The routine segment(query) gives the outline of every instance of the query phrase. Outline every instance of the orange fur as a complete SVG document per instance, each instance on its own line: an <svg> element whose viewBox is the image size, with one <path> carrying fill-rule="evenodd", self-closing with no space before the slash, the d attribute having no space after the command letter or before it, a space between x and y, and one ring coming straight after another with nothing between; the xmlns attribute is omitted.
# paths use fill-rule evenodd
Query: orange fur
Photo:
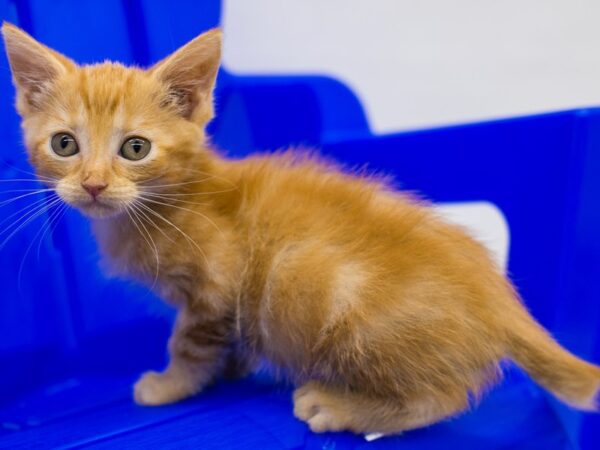
<svg viewBox="0 0 600 450"><path fill-rule="evenodd" d="M593 409L600 380L600 369L566 352L535 322L482 246L456 227L443 222L425 205L388 187L383 180L350 174L307 153L293 152L229 161L209 148L203 129L212 116L212 91L220 55L220 33L214 30L199 37L148 71L108 62L83 68L40 44L14 26L4 24L3 32L18 94L17 101L30 158L38 173L69 203L91 217L101 250L114 271L149 285L180 310L169 345L171 362L163 373L146 373L135 386L135 400L143 404L164 404L196 393L233 365L253 367L259 357L300 386L294 394L295 414L317 431L348 429L357 432L398 432L442 420L467 408L469 395L479 396L500 376L499 361L509 356L563 400L582 409ZM147 138L153 147L147 158L134 162L125 160L117 153L123 141L131 135ZM68 158L54 155L48 142L55 132L70 132L77 140L81 152ZM95 202L81 185L90 179L108 185Z"/></svg>

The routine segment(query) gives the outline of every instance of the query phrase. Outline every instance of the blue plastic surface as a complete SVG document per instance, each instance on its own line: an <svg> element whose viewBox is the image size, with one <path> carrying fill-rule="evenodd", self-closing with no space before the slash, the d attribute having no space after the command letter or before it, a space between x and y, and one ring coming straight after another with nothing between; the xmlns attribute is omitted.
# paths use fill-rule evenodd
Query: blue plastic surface
<svg viewBox="0 0 600 450"><path fill-rule="evenodd" d="M111 448L341 448L487 448L594 449L600 445L598 417L575 412L553 400L518 371L508 368L506 381L471 412L459 418L424 429L370 443L347 433L315 435L293 417L289 386L275 385L263 377L219 383L192 400L162 408L142 408L132 404L130 386L140 371L162 367L173 312L145 290L123 281L106 280L97 269L97 251L85 220L71 210L54 229L41 225L53 215L40 210L40 217L14 235L0 251L0 448L94 447ZM221 71L217 95L217 118L210 128L216 145L234 156L291 145L312 145L349 166L364 165L396 175L401 187L418 191L434 201L488 200L496 204L506 216L511 230L510 274L536 317L567 347L582 356L600 362L600 278L600 210L597 206L600 190L600 110L590 109L378 137L370 135L360 103L345 86L327 77L242 77ZM83 63L111 59L146 66L161 58L202 31L219 24L221 3L214 1L159 2L144 0L94 2L29 0L19 1L0 0L0 19L16 23L47 44ZM34 196L3 204L19 190L38 186L32 181L6 182L11 179L31 179L20 137L7 62L2 51L0 70L0 244L16 229L11 225Z"/></svg>

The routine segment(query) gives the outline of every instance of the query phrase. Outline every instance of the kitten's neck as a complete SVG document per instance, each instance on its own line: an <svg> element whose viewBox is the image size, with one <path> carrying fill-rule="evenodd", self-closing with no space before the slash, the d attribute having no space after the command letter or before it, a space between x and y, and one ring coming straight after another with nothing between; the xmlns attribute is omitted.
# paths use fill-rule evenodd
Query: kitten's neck
<svg viewBox="0 0 600 450"><path fill-rule="evenodd" d="M92 221L92 226L102 253L111 272L132 275L135 268L142 266L153 268L158 254L161 261L167 262L162 256L176 243L192 257L200 258L197 253L204 254L210 253L206 248L216 239L222 239L230 228L229 211L237 202L238 187L230 174L230 163L215 157L208 161L204 158L201 164L190 164L191 168L176 174L167 182L162 181L155 183L156 189L143 188L147 191L135 206L131 206L123 213L117 216L105 219L96 219Z"/></svg>

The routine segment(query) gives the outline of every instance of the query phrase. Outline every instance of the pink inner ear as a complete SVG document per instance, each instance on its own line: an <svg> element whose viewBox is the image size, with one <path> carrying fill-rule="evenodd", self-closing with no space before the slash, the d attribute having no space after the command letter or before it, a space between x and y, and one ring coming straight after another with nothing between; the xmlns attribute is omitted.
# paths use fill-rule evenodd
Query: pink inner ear
<svg viewBox="0 0 600 450"><path fill-rule="evenodd" d="M51 56L42 54L37 48L24 47L20 41L15 47L8 40L7 45L7 52L13 75L20 86L34 87L34 85L48 81L56 77L58 73L56 62L52 61Z"/></svg>
<svg viewBox="0 0 600 450"><path fill-rule="evenodd" d="M60 73L75 65L69 59L46 47L21 30L13 26L4 25L2 29L6 50L12 73L17 89L18 94L25 103L33 107L39 107L44 98L47 94L53 82Z"/></svg>
<svg viewBox="0 0 600 450"><path fill-rule="evenodd" d="M25 58L19 57L14 65L13 74L18 93L27 104L34 108L39 108L43 104L44 100L49 94L54 80L58 74L56 68L49 64L43 65L44 61L26 61L22 63L18 60Z"/></svg>
<svg viewBox="0 0 600 450"><path fill-rule="evenodd" d="M216 30L211 30L197 37L160 62L149 70L154 74L168 87L168 93L165 99L161 102L162 106L173 105L181 115L187 119L197 118L204 119L212 117L211 96L220 62L221 44L220 32ZM205 106L211 111L198 111Z"/></svg>
<svg viewBox="0 0 600 450"><path fill-rule="evenodd" d="M188 89L180 87L170 89L165 97L161 102L160 107L170 107L176 110L182 116L187 119L190 119L199 102L199 98L197 90L193 89Z"/></svg>

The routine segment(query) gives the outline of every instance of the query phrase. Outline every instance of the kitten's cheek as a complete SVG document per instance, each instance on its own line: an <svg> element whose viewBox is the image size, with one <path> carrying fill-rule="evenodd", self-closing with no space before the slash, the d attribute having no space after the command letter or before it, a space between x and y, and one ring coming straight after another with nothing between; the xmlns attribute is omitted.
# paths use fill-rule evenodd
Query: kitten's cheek
<svg viewBox="0 0 600 450"><path fill-rule="evenodd" d="M63 187L59 184L56 188L56 192L61 200L65 203L77 209L86 215L90 215L88 212L87 204L89 203L88 195L83 192L79 193Z"/></svg>
<svg viewBox="0 0 600 450"><path fill-rule="evenodd" d="M59 183L56 187L55 191L58 195L62 201L72 206L77 207L75 199L68 190L67 190Z"/></svg>

